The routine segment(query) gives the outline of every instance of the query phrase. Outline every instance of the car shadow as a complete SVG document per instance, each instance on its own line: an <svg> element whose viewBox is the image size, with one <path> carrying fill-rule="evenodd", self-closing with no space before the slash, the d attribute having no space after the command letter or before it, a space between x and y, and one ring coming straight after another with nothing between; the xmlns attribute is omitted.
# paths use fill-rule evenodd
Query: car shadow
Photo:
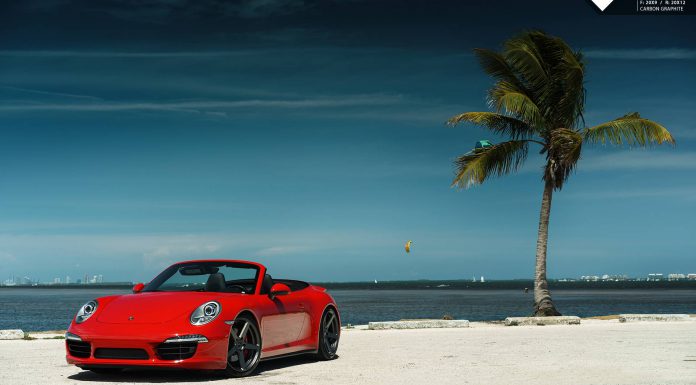
<svg viewBox="0 0 696 385"><path fill-rule="evenodd" d="M94 382L152 383L204 382L224 381L229 379L214 371L187 370L171 369L143 368L128 368L119 373L111 374L98 374L88 370L84 370L67 378L77 381ZM303 355L272 360L261 362L254 373L249 378L275 375L273 371L289 367L298 366L318 362L314 357L307 355Z"/></svg>
<svg viewBox="0 0 696 385"><path fill-rule="evenodd" d="M310 355L297 355L299 356L294 356L270 360L261 362L257 368L254 375L261 375L266 372L271 372L274 370L282 369L288 367L297 366L319 362L317 359Z"/></svg>

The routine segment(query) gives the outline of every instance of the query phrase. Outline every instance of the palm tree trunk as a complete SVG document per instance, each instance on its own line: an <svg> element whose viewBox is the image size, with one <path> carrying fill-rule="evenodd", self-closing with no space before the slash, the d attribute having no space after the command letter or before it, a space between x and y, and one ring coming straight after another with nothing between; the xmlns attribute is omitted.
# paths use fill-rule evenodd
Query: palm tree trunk
<svg viewBox="0 0 696 385"><path fill-rule="evenodd" d="M552 301L548 287L546 272L547 247L549 219L553 192L553 185L549 182L545 182L545 186L541 205L536 252L535 280L534 293L534 316L556 316L561 314L556 309Z"/></svg>

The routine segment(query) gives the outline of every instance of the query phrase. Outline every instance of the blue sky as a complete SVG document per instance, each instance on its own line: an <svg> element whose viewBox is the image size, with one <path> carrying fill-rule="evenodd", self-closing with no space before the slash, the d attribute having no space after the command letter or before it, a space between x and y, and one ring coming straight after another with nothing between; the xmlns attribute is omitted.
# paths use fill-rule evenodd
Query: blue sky
<svg viewBox="0 0 696 385"><path fill-rule="evenodd" d="M531 278L541 191L540 158L533 153L522 172L464 192L450 188L453 159L480 139L501 140L477 127L446 128L442 123L457 112L486 110L484 95L490 83L470 52L475 47L497 48L503 40L525 29L538 28L562 37L587 54L588 126L635 111L668 127L676 138L677 147L632 150L597 147L586 149L577 173L554 199L549 250L549 276L560 277L607 273L641 275L651 272L696 272L696 131L693 99L696 80L696 24L693 16L601 16L585 1L484 2L251 0L235 2L168 0L100 2L57 0L29 1L7 6L0 16L0 260L0 279L15 273L46 280L65 275L103 274L107 280L146 280L170 262L197 257L247 258L267 263L274 275L318 281L469 278L474 274L492 279ZM412 238L413 253L404 254L403 243Z"/></svg>

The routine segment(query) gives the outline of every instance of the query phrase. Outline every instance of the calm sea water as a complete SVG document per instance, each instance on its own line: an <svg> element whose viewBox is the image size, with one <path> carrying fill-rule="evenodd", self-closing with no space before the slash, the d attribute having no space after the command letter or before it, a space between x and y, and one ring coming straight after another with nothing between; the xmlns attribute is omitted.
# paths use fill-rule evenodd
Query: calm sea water
<svg viewBox="0 0 696 385"><path fill-rule="evenodd" d="M501 320L508 316L525 316L531 313L532 292L526 294L519 290L337 290L329 290L338 303L344 324L364 324L370 321L396 320L406 318L441 318L445 313L456 318L474 321L485 320ZM79 307L88 300L102 296L130 292L123 290L62 289L0 289L0 329L19 328L29 331L54 330L65 329ZM583 317L621 313L696 313L696 289L678 290L652 289L648 290L555 290L552 295L561 313Z"/></svg>

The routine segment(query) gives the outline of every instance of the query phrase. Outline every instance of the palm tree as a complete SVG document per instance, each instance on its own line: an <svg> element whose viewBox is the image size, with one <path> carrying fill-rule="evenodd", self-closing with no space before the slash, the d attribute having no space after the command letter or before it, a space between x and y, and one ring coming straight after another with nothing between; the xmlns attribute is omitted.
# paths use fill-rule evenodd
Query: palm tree
<svg viewBox="0 0 696 385"><path fill-rule="evenodd" d="M560 315L553 304L548 287L546 273L548 226L553 192L561 189L581 158L583 144L602 144L640 146L675 142L668 130L656 122L643 118L635 112L596 126L586 127L583 116L585 97L583 55L578 51L573 51L562 39L537 31L529 31L507 40L501 53L479 48L474 51L484 71L496 80L488 94L488 105L493 112L466 112L448 119L449 126L465 122L485 127L495 133L508 137L508 141L476 149L456 158L456 175L452 185L461 188L468 188L482 183L491 176L501 176L518 170L527 158L529 145L538 145L546 160L542 178L544 185L537 238L534 295L534 316Z"/></svg>

